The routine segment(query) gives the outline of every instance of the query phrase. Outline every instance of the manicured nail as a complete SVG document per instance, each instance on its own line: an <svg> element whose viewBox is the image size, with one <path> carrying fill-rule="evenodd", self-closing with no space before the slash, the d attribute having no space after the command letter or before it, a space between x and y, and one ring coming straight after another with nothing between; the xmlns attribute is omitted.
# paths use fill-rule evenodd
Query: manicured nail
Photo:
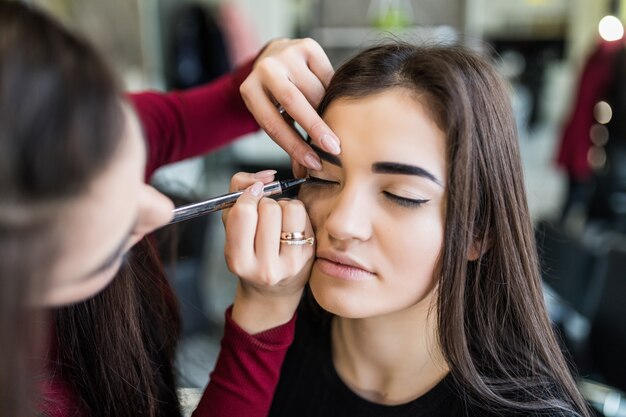
<svg viewBox="0 0 626 417"><path fill-rule="evenodd" d="M268 177L276 174L278 172L275 170L269 169L271 170L265 170L257 172L252 176L256 179L258 179Z"/></svg>
<svg viewBox="0 0 626 417"><path fill-rule="evenodd" d="M340 144L337 138L329 134L323 134L320 139L320 141L324 149L329 152L333 154L339 154L341 150L340 148Z"/></svg>
<svg viewBox="0 0 626 417"><path fill-rule="evenodd" d="M319 158L316 154L312 153L307 153L304 158L305 164L308 168L315 170L321 170L322 168L321 162Z"/></svg>
<svg viewBox="0 0 626 417"><path fill-rule="evenodd" d="M263 193L263 189L264 185L262 182L255 182L250 188L250 192L253 196L258 197Z"/></svg>

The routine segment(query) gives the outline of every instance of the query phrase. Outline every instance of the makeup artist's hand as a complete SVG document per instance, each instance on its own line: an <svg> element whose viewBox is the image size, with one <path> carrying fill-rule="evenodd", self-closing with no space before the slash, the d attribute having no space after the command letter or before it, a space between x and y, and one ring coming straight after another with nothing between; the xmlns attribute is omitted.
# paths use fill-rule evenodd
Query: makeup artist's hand
<svg viewBox="0 0 626 417"><path fill-rule="evenodd" d="M239 279L232 311L232 318L241 327L249 333L254 334L284 324L292 318L299 303L305 285L309 278L314 256L314 245L284 245L279 243L281 231L290 232L303 232L307 238L313 236L312 226L302 203L298 200L276 200L262 197L262 185L275 179L271 170L268 174L238 173L232 178L230 192L246 189L234 206L224 212L222 216L226 232L225 255L227 266Z"/></svg>
<svg viewBox="0 0 626 417"><path fill-rule="evenodd" d="M305 167L315 170L321 169L321 163L318 157L294 129L292 125L283 118L278 109L279 105L283 107L288 115L306 131L318 147L332 154L337 154L341 151L338 138L315 111L319 104L334 72L329 60L320 45L312 39L278 39L269 43L258 58L251 73L241 86L240 91L248 108L259 124L277 144L283 148L294 160L294 173L300 177L305 175Z"/></svg>

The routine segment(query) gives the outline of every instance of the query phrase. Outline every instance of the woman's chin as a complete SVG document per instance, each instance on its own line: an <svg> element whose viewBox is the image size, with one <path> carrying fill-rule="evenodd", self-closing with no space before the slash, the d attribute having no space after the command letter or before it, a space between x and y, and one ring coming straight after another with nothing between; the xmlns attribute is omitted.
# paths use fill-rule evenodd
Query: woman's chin
<svg viewBox="0 0 626 417"><path fill-rule="evenodd" d="M329 278L322 274L318 274L313 271L309 283L312 294L318 304L326 311L336 316L347 318L362 318L369 315L364 310L364 305L362 301L357 299L356 294L352 294L344 288L334 288L326 282Z"/></svg>

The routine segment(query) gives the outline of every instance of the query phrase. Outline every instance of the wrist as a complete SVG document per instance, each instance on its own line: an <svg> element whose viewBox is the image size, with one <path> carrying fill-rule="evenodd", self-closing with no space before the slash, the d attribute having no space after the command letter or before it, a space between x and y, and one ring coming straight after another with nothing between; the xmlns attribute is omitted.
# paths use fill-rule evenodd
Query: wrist
<svg viewBox="0 0 626 417"><path fill-rule="evenodd" d="M260 292L253 289L248 289L244 288L238 283L231 314L232 320L240 327L248 333L253 335L282 325L290 321L295 313L301 297L303 290L295 291L289 294L269 294Z"/></svg>

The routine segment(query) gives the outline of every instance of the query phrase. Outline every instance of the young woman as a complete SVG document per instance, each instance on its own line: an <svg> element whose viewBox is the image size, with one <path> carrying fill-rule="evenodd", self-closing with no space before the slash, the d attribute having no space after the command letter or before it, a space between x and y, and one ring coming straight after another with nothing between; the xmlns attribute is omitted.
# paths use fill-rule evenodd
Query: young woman
<svg viewBox="0 0 626 417"><path fill-rule="evenodd" d="M280 101L285 90L294 99L284 107L296 107L292 114L308 115L301 100L315 102L324 81L302 93L298 89L301 81L319 76L303 62L316 62L316 72L327 66L327 58L308 41L279 41L270 44L254 62L206 87L181 94L143 94L130 97L130 104L121 94L114 76L90 46L38 11L17 2L0 2L0 405L1 416L137 416L178 415L171 364L177 331L175 303L146 240L129 250L148 233L171 219L172 203L143 182L159 165L206 151L258 127L239 96L240 83L247 77L248 105L261 124L281 117L272 102L273 116L266 116L269 99ZM222 354L197 415L266 415L284 354L293 334L294 290L284 293L278 285L265 287L237 299L232 312L228 313ZM272 171L240 177L241 187L273 180ZM278 218L307 220L302 209L274 212ZM308 123L315 122L317 134L328 138L328 129L307 115ZM274 132L290 147L290 137L279 133L290 127L275 124ZM303 252L294 262L309 263L311 253ZM311 149L298 143L299 161ZM248 194L258 199L258 184ZM257 286L247 280L240 287ZM268 95L263 101L258 92Z"/></svg>
<svg viewBox="0 0 626 417"><path fill-rule="evenodd" d="M298 318L295 340L287 355L269 416L281 416L590 416L556 341L544 307L531 221L528 212L514 120L505 88L489 63L461 47L420 47L404 44L389 44L368 49L347 62L336 72L317 111L342 140L342 152L339 157L320 152L324 169L311 173L299 192L315 231L316 253L309 280L309 295ZM232 251L233 272L247 279L258 278L258 270L238 268L249 259L245 251ZM232 216L225 225L232 248L244 243L238 234L228 232L236 227ZM264 226L251 224L248 230L262 230Z"/></svg>

